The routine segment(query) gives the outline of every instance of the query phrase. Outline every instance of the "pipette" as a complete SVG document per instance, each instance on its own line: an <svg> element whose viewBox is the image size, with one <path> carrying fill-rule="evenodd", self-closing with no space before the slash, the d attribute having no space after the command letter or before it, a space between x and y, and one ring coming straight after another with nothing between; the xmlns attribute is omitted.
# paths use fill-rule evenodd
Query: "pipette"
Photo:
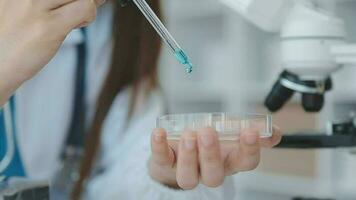
<svg viewBox="0 0 356 200"><path fill-rule="evenodd" d="M188 57L183 50L176 41L154 12L150 7L145 0L133 0L133 1L147 19L161 37L163 40L168 46L179 62L185 66L187 73L191 73L193 69L193 66Z"/></svg>

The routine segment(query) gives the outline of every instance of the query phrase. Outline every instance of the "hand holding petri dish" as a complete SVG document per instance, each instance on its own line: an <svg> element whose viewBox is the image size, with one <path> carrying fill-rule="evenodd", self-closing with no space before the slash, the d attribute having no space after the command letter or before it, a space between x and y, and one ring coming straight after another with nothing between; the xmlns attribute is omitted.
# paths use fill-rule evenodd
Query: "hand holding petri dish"
<svg viewBox="0 0 356 200"><path fill-rule="evenodd" d="M196 131L202 128L210 127L216 130L219 136L219 141L228 141L237 140L239 137L239 135L246 131L253 131L259 133L261 138L271 137L273 132L272 119L271 115L255 114L245 114L223 113L191 113L189 114L179 114L165 115L158 118L157 121L156 127L165 129L167 133L168 140L180 140L181 134L185 131Z"/></svg>

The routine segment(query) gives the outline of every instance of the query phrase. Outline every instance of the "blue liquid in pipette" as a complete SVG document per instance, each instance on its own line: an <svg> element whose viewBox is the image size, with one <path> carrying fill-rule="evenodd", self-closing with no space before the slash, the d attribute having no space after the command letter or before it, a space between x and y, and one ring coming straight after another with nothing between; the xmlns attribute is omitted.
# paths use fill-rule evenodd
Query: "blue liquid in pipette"
<svg viewBox="0 0 356 200"><path fill-rule="evenodd" d="M175 56L179 62L185 66L187 74L188 73L192 73L193 69L193 65L192 64L189 60L188 56L185 54L183 50L178 50L180 51L175 52Z"/></svg>

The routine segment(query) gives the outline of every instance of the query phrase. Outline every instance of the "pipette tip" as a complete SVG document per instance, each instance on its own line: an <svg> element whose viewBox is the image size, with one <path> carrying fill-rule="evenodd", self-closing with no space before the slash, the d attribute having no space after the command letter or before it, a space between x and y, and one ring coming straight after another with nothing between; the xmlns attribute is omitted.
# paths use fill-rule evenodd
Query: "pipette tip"
<svg viewBox="0 0 356 200"><path fill-rule="evenodd" d="M188 73L192 73L193 69L193 65L192 64L189 60L189 59L183 50L178 50L180 51L175 52L175 56L179 62L185 66L187 74Z"/></svg>
<svg viewBox="0 0 356 200"><path fill-rule="evenodd" d="M193 72L193 67L192 63L189 63L185 65L186 69L186 72L190 74L191 73Z"/></svg>

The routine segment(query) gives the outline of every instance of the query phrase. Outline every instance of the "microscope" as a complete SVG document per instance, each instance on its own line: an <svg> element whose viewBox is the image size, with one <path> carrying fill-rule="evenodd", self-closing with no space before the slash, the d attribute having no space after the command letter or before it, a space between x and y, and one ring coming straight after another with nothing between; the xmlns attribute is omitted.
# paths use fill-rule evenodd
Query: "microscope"
<svg viewBox="0 0 356 200"><path fill-rule="evenodd" d="M278 112L291 99L294 94L298 93L301 98L301 105L304 110L309 113L313 113L321 111L325 102L324 97L326 93L332 90L333 86L332 76L334 73L347 67L356 67L356 44L347 43L345 24L344 20L335 16L331 9L338 3L352 0L323 0L325 1L310 0L219 0L224 4L236 11L243 17L264 31L271 33L279 34L280 50L282 71L279 75L277 80L268 94L264 102L265 107L271 112ZM301 131L294 134L288 134L283 137L282 141L277 148L308 149L352 148L356 147L356 119L355 114L352 114L346 119L330 122L326 126L326 130L322 133L317 133ZM318 3L323 3L328 9L326 10L318 6ZM300 197L295 200L304 200L309 199ZM320 199L312 198L314 200Z"/></svg>
<svg viewBox="0 0 356 200"><path fill-rule="evenodd" d="M279 76L265 100L265 106L272 112L277 112L290 100L295 93L301 93L301 102L303 109L307 112L318 112L322 110L324 103L324 96L328 91L332 90L333 84L331 75L345 67L356 67L356 44L349 44L346 40L346 35L345 24L342 19L337 17L330 11L322 9L312 0L221 0L221 2L236 11L242 16L258 27L267 32L280 34L281 56L281 64L284 69ZM356 118L352 114L348 119L331 122L327 125L327 129L326 133L319 134L311 133L301 133L284 136L278 148L326 148L349 147L356 147ZM338 2L336 1L326 1L332 7Z"/></svg>

